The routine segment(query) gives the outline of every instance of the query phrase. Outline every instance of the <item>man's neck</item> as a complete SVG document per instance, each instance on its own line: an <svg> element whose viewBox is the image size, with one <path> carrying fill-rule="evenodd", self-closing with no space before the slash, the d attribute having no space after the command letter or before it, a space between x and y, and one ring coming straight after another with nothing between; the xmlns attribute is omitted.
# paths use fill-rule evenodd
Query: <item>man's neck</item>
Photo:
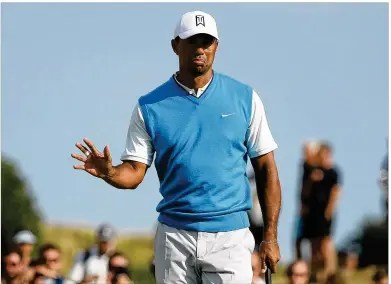
<svg viewBox="0 0 391 284"><path fill-rule="evenodd" d="M23 263L25 263L27 266L29 264L31 260L31 256L29 255L23 255L22 259Z"/></svg>
<svg viewBox="0 0 391 284"><path fill-rule="evenodd" d="M200 75L196 77L188 73L179 71L177 75L177 80L185 86L191 89L197 90L200 88L204 87L211 79L213 75L213 70L211 69L204 74Z"/></svg>

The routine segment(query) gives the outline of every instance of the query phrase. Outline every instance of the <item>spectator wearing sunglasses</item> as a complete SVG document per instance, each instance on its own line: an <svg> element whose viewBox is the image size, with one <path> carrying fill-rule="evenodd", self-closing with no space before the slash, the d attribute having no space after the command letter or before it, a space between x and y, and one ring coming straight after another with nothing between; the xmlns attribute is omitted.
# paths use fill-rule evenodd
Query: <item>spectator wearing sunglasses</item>
<svg viewBox="0 0 391 284"><path fill-rule="evenodd" d="M133 282L131 279L131 273L129 270L129 261L123 254L119 252L115 252L111 257L109 261L108 270L108 278L107 283L110 284L115 284L119 283L124 284L132 284Z"/></svg>
<svg viewBox="0 0 391 284"><path fill-rule="evenodd" d="M37 262L35 267L36 273L36 278L44 278L44 284L61 284L65 281L60 272L62 267L61 256L61 251L56 245L49 243L42 245L39 251L39 258Z"/></svg>
<svg viewBox="0 0 391 284"><path fill-rule="evenodd" d="M23 281L23 271L24 265L22 261L22 255L21 251L17 249L12 249L14 250L10 250L7 254L5 254L2 260L2 264L1 281L2 284L15 284L22 283Z"/></svg>

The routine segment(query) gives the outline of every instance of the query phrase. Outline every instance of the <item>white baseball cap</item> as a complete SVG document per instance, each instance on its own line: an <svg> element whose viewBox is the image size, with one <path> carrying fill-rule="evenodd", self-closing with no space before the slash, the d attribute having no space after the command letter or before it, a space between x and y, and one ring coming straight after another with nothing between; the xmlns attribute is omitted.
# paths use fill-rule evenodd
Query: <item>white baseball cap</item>
<svg viewBox="0 0 391 284"><path fill-rule="evenodd" d="M215 19L210 15L204 12L200 11L191 11L193 12L188 12L183 15L180 20L176 26L174 33L174 38L178 37L178 36L182 39L186 39L194 35L199 34L207 34L219 39L218 35L217 26Z"/></svg>
<svg viewBox="0 0 391 284"><path fill-rule="evenodd" d="M36 238L34 234L30 231L26 230L21 230L23 231L19 231L13 238L14 243L17 244L35 244L36 242Z"/></svg>

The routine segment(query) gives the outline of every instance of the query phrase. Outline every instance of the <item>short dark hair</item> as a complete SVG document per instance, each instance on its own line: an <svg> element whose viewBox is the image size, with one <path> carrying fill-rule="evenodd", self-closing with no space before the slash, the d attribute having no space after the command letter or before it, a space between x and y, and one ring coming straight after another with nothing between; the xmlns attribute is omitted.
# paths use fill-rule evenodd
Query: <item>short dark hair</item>
<svg viewBox="0 0 391 284"><path fill-rule="evenodd" d="M44 258L44 253L49 250L55 250L59 252L61 252L59 247L56 245L52 243L45 243L47 244L43 244L39 249L39 256L40 258Z"/></svg>
<svg viewBox="0 0 391 284"><path fill-rule="evenodd" d="M10 255L12 254L16 254L22 259L23 256L21 250L19 248L15 247L9 250L4 254L4 258L2 259L4 259Z"/></svg>
<svg viewBox="0 0 391 284"><path fill-rule="evenodd" d="M114 252L110 257L109 262L109 264L111 260L116 257L122 257L128 260L128 258L121 252L118 251Z"/></svg>
<svg viewBox="0 0 391 284"><path fill-rule="evenodd" d="M113 283L116 283L116 280L119 274L126 274L130 279L132 275L132 271L129 269L130 265L130 260L122 253L118 251L115 251L110 257L108 264L108 269L114 272L115 276L113 280ZM117 267L113 267L111 263L112 259L116 257L122 257L126 259L128 263L127 267L123 267L119 268Z"/></svg>

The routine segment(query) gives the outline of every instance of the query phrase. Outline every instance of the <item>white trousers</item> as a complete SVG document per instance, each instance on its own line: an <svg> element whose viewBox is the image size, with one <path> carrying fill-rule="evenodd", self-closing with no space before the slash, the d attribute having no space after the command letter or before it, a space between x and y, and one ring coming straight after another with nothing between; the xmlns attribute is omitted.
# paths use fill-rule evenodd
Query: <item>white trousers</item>
<svg viewBox="0 0 391 284"><path fill-rule="evenodd" d="M255 243L253 235L248 228L241 229L233 231L213 233L201 232L195 232L177 229L158 222L154 245L155 255L155 275L157 284L229 284L251 284L253 275L251 263L251 255L254 249Z"/></svg>

